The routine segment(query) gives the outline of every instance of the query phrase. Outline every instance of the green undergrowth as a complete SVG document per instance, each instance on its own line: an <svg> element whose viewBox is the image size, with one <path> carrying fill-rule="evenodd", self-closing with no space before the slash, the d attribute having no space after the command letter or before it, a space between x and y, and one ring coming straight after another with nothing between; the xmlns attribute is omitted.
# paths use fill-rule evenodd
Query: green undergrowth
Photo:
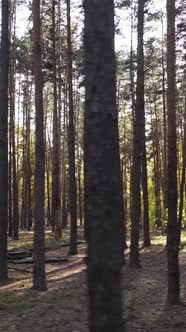
<svg viewBox="0 0 186 332"><path fill-rule="evenodd" d="M64 245L69 243L70 237L70 231L69 229L65 229L62 235L62 239L60 240L59 241L55 239L55 235L50 231L46 231L45 236L45 246L47 251L54 250L58 250L64 248ZM8 243L8 249L11 250L31 250L33 247L33 231L29 232L20 232L19 239L18 241L12 240L11 239ZM80 241L84 240L83 229L79 227L78 232L78 240Z"/></svg>
<svg viewBox="0 0 186 332"><path fill-rule="evenodd" d="M166 244L166 236L164 235L159 234L161 235L156 235L152 237L151 242L152 245L155 246L165 246Z"/></svg>
<svg viewBox="0 0 186 332"><path fill-rule="evenodd" d="M70 234L70 230L68 229L63 231L63 235L61 240L59 241L55 240L54 234L50 231L47 231L45 235L45 241L46 249L47 251L58 250L65 248L64 244L65 245L69 243ZM29 250L33 248L33 232L20 232L20 237L19 241L9 241L8 245L8 249L11 250ZM151 244L154 246L165 246L166 244L166 235L161 233L161 231L152 231L151 234ZM186 249L186 233L185 229L182 233L181 248L182 249ZM78 232L78 240L80 241L84 240L83 231L83 229L79 229ZM144 244L143 243L142 238L140 241L140 245ZM83 246L84 245L80 243L79 248ZM129 247L130 244L129 241L127 241Z"/></svg>
<svg viewBox="0 0 186 332"><path fill-rule="evenodd" d="M0 291L0 311L5 311L6 313L11 312L20 312L30 310L38 305L40 301L39 300L39 296L35 293L31 291L23 294L16 291Z"/></svg>
<svg viewBox="0 0 186 332"><path fill-rule="evenodd" d="M58 306L65 309L70 309L75 311L79 311L79 299L81 298L82 290L79 285L73 285L69 284L59 288L58 290L52 291L48 291L40 293L32 290L27 291L23 293L22 291L0 291L0 312L13 313L17 313L22 314L34 310L38 308L41 310L55 309Z"/></svg>

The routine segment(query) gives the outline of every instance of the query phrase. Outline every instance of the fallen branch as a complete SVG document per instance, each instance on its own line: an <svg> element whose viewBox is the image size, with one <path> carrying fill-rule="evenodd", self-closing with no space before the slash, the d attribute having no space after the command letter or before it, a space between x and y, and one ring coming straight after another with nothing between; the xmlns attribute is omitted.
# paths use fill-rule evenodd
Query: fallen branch
<svg viewBox="0 0 186 332"><path fill-rule="evenodd" d="M9 263L14 264L33 264L33 257L28 257L28 258L13 260L9 260ZM65 257L61 258L47 258L45 259L45 263L61 263L68 262L68 258L64 258Z"/></svg>

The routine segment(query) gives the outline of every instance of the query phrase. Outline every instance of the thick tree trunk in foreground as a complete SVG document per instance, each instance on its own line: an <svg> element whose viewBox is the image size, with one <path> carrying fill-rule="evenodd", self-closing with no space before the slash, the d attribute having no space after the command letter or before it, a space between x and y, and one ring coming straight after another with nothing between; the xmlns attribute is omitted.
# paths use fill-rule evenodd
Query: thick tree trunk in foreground
<svg viewBox="0 0 186 332"><path fill-rule="evenodd" d="M8 53L9 49L8 34L8 24L9 2L6 0L2 0L2 7L1 14L2 12L1 33L1 38L0 61L0 73L1 71L0 80L0 187L0 250L0 281L4 281L8 278L7 255L7 238L8 216Z"/></svg>
<svg viewBox="0 0 186 332"><path fill-rule="evenodd" d="M168 108L168 216L167 239L167 247L168 269L168 295L167 300L169 304L178 304L180 301L180 291L179 268L179 235L179 229L177 217L177 158L176 135L176 63L175 40L175 0L168 0L167 3L167 66L168 88L167 98Z"/></svg>
<svg viewBox="0 0 186 332"><path fill-rule="evenodd" d="M44 133L44 126L43 103L43 85L42 62L41 30L40 5L40 0L33 0L33 65L35 84L35 97L36 119L36 132L35 155L35 213L34 236L34 254L33 277L33 289L40 291L46 290L45 262L45 248L44 233L44 187L45 165Z"/></svg>
<svg viewBox="0 0 186 332"><path fill-rule="evenodd" d="M123 205L122 186L119 153L118 126L118 117L116 105L116 81L115 72L116 68L114 50L114 5L113 0L93 0L95 1L84 0L85 18L85 71L86 77L85 81L86 87L85 118L84 147L85 157L85 214L86 232L88 243L88 271L89 305L90 314L89 318L90 332L124 332L125 328L122 316L121 281L120 277L123 260Z"/></svg>

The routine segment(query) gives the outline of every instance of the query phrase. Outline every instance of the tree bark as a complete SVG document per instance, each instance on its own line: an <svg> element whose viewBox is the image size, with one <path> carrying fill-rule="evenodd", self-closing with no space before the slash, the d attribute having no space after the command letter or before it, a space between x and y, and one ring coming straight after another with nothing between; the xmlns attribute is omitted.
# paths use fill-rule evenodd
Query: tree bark
<svg viewBox="0 0 186 332"><path fill-rule="evenodd" d="M0 60L0 73L1 71L0 80L0 182L1 186L0 195L0 256L0 282L6 281L8 277L7 254L7 238L8 216L8 65L9 43L8 23L9 9L9 1L5 0L2 0L1 9L2 16L1 17L1 37Z"/></svg>
<svg viewBox="0 0 186 332"><path fill-rule="evenodd" d="M163 184L164 204L164 215L166 215L166 209L168 204L167 199L167 175L167 118L166 99L166 90L165 85L166 81L165 72L165 63L164 57L165 59L163 40L164 36L163 21L163 14L162 17L162 90L163 96L162 94L163 100L163 141L164 145L163 146Z"/></svg>
<svg viewBox="0 0 186 332"><path fill-rule="evenodd" d="M72 53L71 30L71 17L70 4L70 0L66 0L67 8L67 69L68 67L67 76L68 86L69 108L69 121L68 142L69 164L69 183L70 205L71 226L70 233L70 254L74 255L77 254L77 190L76 186L75 165L75 136L74 113L73 93L72 74Z"/></svg>
<svg viewBox="0 0 186 332"><path fill-rule="evenodd" d="M179 257L179 241L178 232L179 230L177 216L177 158L176 135L176 63L175 40L175 0L168 0L167 3L167 68L168 88L167 95L168 117L168 216L167 239L167 248L168 270L168 291L167 300L169 304L178 304L180 301L180 288Z"/></svg>
<svg viewBox="0 0 186 332"><path fill-rule="evenodd" d="M184 196L185 178L186 159L186 96L185 99L185 104L184 121L184 129L183 138L182 155L182 170L180 188L180 197L179 210L178 225L179 229L179 233L178 238L179 236L179 241L180 243L181 237L182 222L183 216L183 212Z"/></svg>
<svg viewBox="0 0 186 332"><path fill-rule="evenodd" d="M91 332L125 332L125 327L122 315L121 282L120 275L123 262L123 196L119 153L118 122L118 114L116 104L116 67L114 49L114 4L113 0L96 0L92 1L84 0L85 20L85 33L84 37L85 45L85 84L86 88L85 101L84 155L85 184L85 216L86 232L88 243L88 277L89 299L89 323Z"/></svg>
<svg viewBox="0 0 186 332"><path fill-rule="evenodd" d="M60 186L60 171L59 148L60 141L59 130L59 121L61 121L58 116L57 93L57 74L56 51L56 34L55 36L56 31L55 4L55 0L52 0L52 45L53 49L52 53L53 69L53 98L54 102L53 107L53 140L52 163L52 224L55 230L55 236L57 240L60 240L62 235L61 218L61 207Z"/></svg>
<svg viewBox="0 0 186 332"><path fill-rule="evenodd" d="M138 0L138 36L137 59L137 77L136 100L133 130L133 157L131 186L132 194L132 200L131 223L131 234L130 257L130 266L134 268L140 268L139 245L139 228L141 216L141 194L140 190L141 168L141 163L142 151L144 159L144 144L145 144L143 136L144 126L144 65L143 42L144 16L144 0Z"/></svg>
<svg viewBox="0 0 186 332"><path fill-rule="evenodd" d="M36 120L36 125L35 160L35 212L34 235L34 249L33 280L33 287L35 290L42 291L46 290L45 262L45 245L44 222L44 188L45 166L45 158L44 135L44 125L43 102L43 85L42 62L42 53L41 30L40 5L40 0L33 0L33 66L35 85L35 98Z"/></svg>

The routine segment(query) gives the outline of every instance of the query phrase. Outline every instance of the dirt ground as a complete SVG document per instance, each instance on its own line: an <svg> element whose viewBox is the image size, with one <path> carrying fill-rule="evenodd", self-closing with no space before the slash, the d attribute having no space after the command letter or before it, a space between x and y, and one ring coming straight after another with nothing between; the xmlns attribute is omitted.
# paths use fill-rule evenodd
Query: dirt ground
<svg viewBox="0 0 186 332"><path fill-rule="evenodd" d="M9 276L10 278L7 284L0 287L0 331L7 332L34 332L38 331L63 332L88 332L87 313L87 301L86 268L83 259L85 252L85 246L81 245L79 253L76 257L68 257L68 262L51 264L47 264L46 268L47 272L48 287L47 291L39 294L30 289L32 281L31 273L32 269L31 265L17 265L9 264L10 271ZM128 332L186 332L186 304L186 290L185 286L186 274L186 250L180 250L181 282L181 293L183 305L170 307L166 306L166 255L163 246L156 245L148 249L141 250L141 257L142 269L135 271L130 269L127 263L123 270L123 295L125 300L124 313L127 318ZM67 254L67 249L58 249L46 253L50 257L59 257ZM128 255L126 255L126 260L128 264Z"/></svg>

